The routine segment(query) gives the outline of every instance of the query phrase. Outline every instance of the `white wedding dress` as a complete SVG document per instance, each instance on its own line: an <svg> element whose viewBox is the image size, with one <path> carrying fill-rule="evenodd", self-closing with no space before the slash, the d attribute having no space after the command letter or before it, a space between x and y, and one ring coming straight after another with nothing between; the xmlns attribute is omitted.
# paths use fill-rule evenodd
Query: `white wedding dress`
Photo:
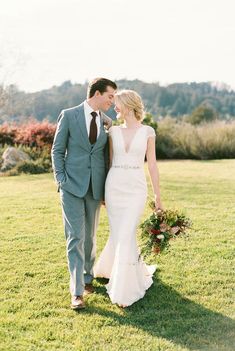
<svg viewBox="0 0 235 351"><path fill-rule="evenodd" d="M149 126L143 125L136 130L132 139L128 150L126 150L123 127L117 126L113 126L109 130L113 145L113 155L112 166L109 171L106 181L105 188L105 200L108 216L110 228L110 236L94 268L94 276L109 278L109 282L106 287L112 303L129 306L144 296L145 292L152 284L152 276L157 266L149 266L144 263L139 254L136 237L136 233L139 222L145 206L147 195L147 187L144 170L144 162L147 146L147 141L149 137L155 137L155 132L153 128Z"/></svg>

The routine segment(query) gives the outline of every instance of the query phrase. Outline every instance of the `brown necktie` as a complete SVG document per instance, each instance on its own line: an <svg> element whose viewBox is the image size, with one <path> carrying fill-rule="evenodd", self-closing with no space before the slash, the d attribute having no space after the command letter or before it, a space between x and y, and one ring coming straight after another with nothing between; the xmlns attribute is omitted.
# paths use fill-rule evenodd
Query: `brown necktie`
<svg viewBox="0 0 235 351"><path fill-rule="evenodd" d="M90 125L89 139L91 144L94 144L96 142L97 136L97 127L96 120L97 114L94 110L92 113L91 111L92 119Z"/></svg>

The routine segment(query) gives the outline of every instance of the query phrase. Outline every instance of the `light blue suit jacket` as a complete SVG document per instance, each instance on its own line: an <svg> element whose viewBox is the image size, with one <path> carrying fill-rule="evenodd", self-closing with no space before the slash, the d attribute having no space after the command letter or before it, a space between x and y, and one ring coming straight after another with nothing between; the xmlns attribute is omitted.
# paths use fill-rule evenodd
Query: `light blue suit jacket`
<svg viewBox="0 0 235 351"><path fill-rule="evenodd" d="M51 152L54 175L59 187L69 192L78 197L84 197L87 192L91 181L94 199L101 200L104 198L104 185L108 167L108 153L107 130L112 124L112 119L101 112L101 123L99 135L95 144L91 145L89 141L85 120L84 107L83 103L78 106L68 109L62 111L58 119L58 123Z"/></svg>

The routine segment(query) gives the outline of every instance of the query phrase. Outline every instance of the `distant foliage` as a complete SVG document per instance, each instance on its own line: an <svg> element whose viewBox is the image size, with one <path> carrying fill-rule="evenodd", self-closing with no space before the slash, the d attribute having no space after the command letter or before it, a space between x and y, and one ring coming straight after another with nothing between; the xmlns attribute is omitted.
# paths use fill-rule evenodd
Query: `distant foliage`
<svg viewBox="0 0 235 351"><path fill-rule="evenodd" d="M203 123L206 123L214 121L218 118L218 115L214 109L210 107L205 105L202 105L198 107L192 112L192 114L185 120L194 125L195 125Z"/></svg>
<svg viewBox="0 0 235 351"><path fill-rule="evenodd" d="M145 116L145 117L142 122L143 124L151 126L155 131L156 133L157 131L157 129L158 125L156 121L154 121L153 116L149 113L148 112Z"/></svg>
<svg viewBox="0 0 235 351"><path fill-rule="evenodd" d="M157 159L212 159L235 158L235 122L227 122L217 120L213 122L203 123L193 125L182 120L178 120L171 117L167 117L155 122L151 114L147 114L142 123L152 126L155 130L157 135L156 142L156 151ZM8 144L19 148L25 152L30 156L30 161L23 162L7 172L3 175L16 175L22 172L36 174L52 171L51 157L50 153L56 128L56 125L52 124L47 121L40 123L36 121L31 121L30 123L19 125L10 125L4 124L0 126L0 167L2 162L1 157Z"/></svg>
<svg viewBox="0 0 235 351"><path fill-rule="evenodd" d="M231 158L235 158L235 122L228 123L221 121L195 126L188 123L177 122L172 118L166 118L158 123L156 150L157 158L160 159L212 159Z"/></svg>
<svg viewBox="0 0 235 351"><path fill-rule="evenodd" d="M135 90L140 94L143 99L146 110L153 115L165 117L170 116L178 118L182 116L187 116L191 115L193 110L201 105L206 105L210 106L217 112L221 119L230 119L235 116L235 92L225 85L218 87L214 86L208 82L198 83L193 82L189 83L179 83L171 84L166 87L160 86L159 83L148 83L138 80L128 80L125 79L116 81L119 89L130 89ZM5 100L0 112L0 123L5 120L8 121L23 121L30 116L34 116L37 120L41 121L45 119L52 122L56 121L59 114L62 109L78 105L86 98L87 82L83 84L72 84L69 80L58 86L54 86L50 89L34 93L27 93L18 90L16 86L11 86L7 92L7 99ZM110 109L107 114L114 119L116 115L113 109Z"/></svg>

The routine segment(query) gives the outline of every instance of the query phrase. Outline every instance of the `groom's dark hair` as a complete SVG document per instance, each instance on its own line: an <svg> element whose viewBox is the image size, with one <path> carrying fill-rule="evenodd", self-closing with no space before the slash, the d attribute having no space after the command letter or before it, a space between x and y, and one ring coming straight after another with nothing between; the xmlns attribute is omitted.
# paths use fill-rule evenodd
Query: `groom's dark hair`
<svg viewBox="0 0 235 351"><path fill-rule="evenodd" d="M104 78L94 78L89 84L87 90L87 98L92 98L97 90L102 94L105 92L106 92L107 87L109 86L113 88L115 91L117 88L117 87L116 83L108 79Z"/></svg>

